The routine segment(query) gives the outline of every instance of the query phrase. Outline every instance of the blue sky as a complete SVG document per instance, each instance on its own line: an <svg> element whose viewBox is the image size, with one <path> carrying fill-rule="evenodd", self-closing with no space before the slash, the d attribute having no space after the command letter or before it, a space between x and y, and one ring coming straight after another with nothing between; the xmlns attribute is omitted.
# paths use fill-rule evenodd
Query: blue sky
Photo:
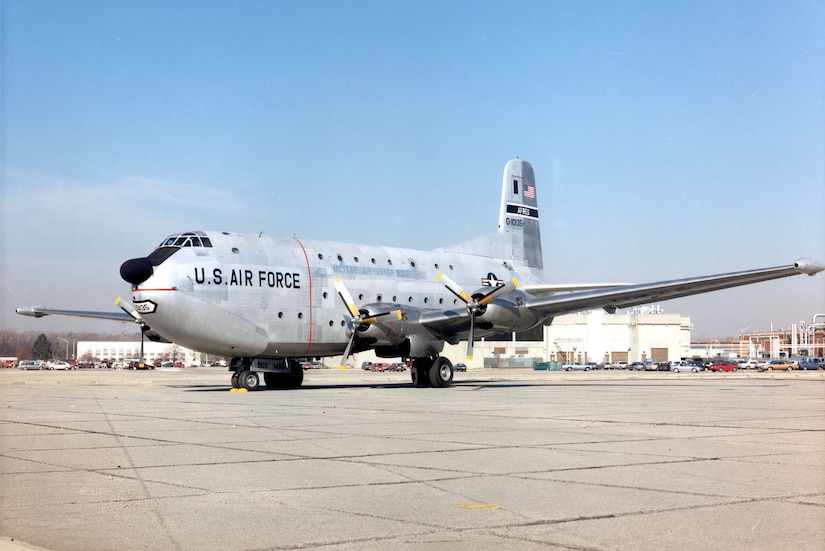
<svg viewBox="0 0 825 551"><path fill-rule="evenodd" d="M556 282L649 281L785 264L805 255L825 261L825 5L817 1L744 2L121 2L6 0L2 1L2 143L0 328L134 331L130 326L72 319L31 320L13 314L14 307L27 304L105 310L129 290L117 273L122 260L147 254L168 234L195 229L243 231L430 249L495 231L503 165L517 154L535 167L548 279ZM695 336L719 337L789 325L825 311L825 276L795 278L663 303L664 310L692 317Z"/></svg>

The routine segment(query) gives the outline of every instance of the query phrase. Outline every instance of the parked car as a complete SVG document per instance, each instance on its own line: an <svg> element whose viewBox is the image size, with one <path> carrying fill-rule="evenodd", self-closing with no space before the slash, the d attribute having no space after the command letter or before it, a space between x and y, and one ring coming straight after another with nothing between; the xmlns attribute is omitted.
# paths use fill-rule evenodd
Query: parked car
<svg viewBox="0 0 825 551"><path fill-rule="evenodd" d="M763 367L763 370L767 371L780 370L793 370L795 367L795 365L789 362L782 360L773 360Z"/></svg>
<svg viewBox="0 0 825 551"><path fill-rule="evenodd" d="M575 362L570 363L566 363L562 365L561 369L566 371L579 370L587 371L591 369L591 366L587 364L583 364Z"/></svg>
<svg viewBox="0 0 825 551"><path fill-rule="evenodd" d="M363 361L361 365L361 368L366 371L370 371L372 366L372 362L368 361Z"/></svg>
<svg viewBox="0 0 825 551"><path fill-rule="evenodd" d="M740 369L755 369L759 367L759 363L757 360L753 360L749 359L749 360L744 361L739 364Z"/></svg>
<svg viewBox="0 0 825 551"><path fill-rule="evenodd" d="M401 362L396 362L391 364L387 370L390 371L399 372L405 372L407 367L405 363Z"/></svg>
<svg viewBox="0 0 825 551"><path fill-rule="evenodd" d="M798 363L799 369L812 370L825 369L825 363L822 359L818 358L809 358Z"/></svg>
<svg viewBox="0 0 825 551"><path fill-rule="evenodd" d="M41 370L45 369L45 365L43 361L39 360L23 360L18 363L18 369L27 370Z"/></svg>
<svg viewBox="0 0 825 551"><path fill-rule="evenodd" d="M46 368L52 370L70 370L74 368L68 362L60 360L54 360L47 363Z"/></svg>
<svg viewBox="0 0 825 551"><path fill-rule="evenodd" d="M691 364L687 362L681 361L674 361L670 363L670 371L677 373L684 371L689 371L695 373L699 371L699 367L695 364Z"/></svg>
<svg viewBox="0 0 825 551"><path fill-rule="evenodd" d="M719 371L730 372L736 371L739 369L736 365L726 362L716 362L709 365L709 370L715 372Z"/></svg>
<svg viewBox="0 0 825 551"><path fill-rule="evenodd" d="M458 371L462 372L466 372L467 371L467 367L466 365L462 363L459 363L454 366L454 370L458 372Z"/></svg>

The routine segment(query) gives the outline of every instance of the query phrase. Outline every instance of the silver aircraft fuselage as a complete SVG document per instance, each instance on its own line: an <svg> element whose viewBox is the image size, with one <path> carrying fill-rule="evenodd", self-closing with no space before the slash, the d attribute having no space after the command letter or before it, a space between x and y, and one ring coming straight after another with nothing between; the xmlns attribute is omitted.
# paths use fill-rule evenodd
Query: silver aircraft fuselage
<svg viewBox="0 0 825 551"><path fill-rule="evenodd" d="M520 282L537 282L535 271L510 261L462 253L403 249L223 232L196 232L208 237L209 246L182 246L153 269L153 275L132 289L133 305L152 330L171 341L196 350L222 356L307 357L339 355L344 351L350 336L347 312L334 288L336 278L345 281L357 303L372 312L399 308L405 311L455 311L457 317L465 314L466 306L437 279L442 272L470 291L515 278ZM523 331L540 323L544 320L524 310L513 325L513 316L507 316L508 325L498 330ZM388 332L398 331L405 320L388 320L383 324ZM508 292L508 304L518 305L520 291ZM465 331L447 340L456 342L467 336ZM478 335L496 331L489 329Z"/></svg>

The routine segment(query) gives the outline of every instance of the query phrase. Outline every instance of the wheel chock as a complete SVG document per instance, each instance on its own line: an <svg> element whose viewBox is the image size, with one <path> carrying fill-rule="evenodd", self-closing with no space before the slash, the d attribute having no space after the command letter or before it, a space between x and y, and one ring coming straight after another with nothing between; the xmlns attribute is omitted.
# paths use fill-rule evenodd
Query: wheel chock
<svg viewBox="0 0 825 551"><path fill-rule="evenodd" d="M248 392L246 388L232 388L231 387L230 392Z"/></svg>

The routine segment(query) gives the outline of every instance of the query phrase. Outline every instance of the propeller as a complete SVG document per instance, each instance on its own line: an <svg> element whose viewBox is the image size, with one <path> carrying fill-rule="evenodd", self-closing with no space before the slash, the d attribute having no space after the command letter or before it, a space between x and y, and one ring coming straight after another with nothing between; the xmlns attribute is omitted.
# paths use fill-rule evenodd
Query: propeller
<svg viewBox="0 0 825 551"><path fill-rule="evenodd" d="M144 339L146 331L150 329L137 311L133 306L121 302L121 297L117 297L115 304L119 306L122 310L132 317L139 326L141 331L140 352L139 360L141 364L144 362Z"/></svg>
<svg viewBox="0 0 825 551"><path fill-rule="evenodd" d="M437 281L441 282L447 289L463 301L467 308L470 318L470 323L466 356L468 360L473 359L474 329L476 316L483 314L486 306L497 297L510 291L518 287L518 282L515 277L509 281L503 282L503 285L495 285L487 292L470 295L460 287L457 283L444 273L438 276Z"/></svg>
<svg viewBox="0 0 825 551"><path fill-rule="evenodd" d="M344 365L351 352L356 332L366 330L368 326L377 322L378 318L390 315L396 315L400 321L403 317L401 310L391 310L386 312L375 314L370 314L367 310L359 309L355 303L353 298L340 278L334 281L334 285L340 297L345 304L351 317L348 323L350 330L350 338L342 358L340 365L340 369L345 369Z"/></svg>

